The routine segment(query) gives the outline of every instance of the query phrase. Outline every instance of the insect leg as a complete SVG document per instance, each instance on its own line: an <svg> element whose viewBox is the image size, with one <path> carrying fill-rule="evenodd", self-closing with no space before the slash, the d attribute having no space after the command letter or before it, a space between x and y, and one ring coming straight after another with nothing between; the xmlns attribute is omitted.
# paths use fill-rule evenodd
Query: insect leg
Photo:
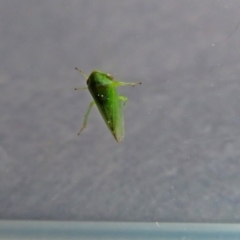
<svg viewBox="0 0 240 240"><path fill-rule="evenodd" d="M91 102L84 117L84 121L82 126L79 132L78 133L79 136L80 134L83 130L85 127L86 129L88 117L91 109L94 105L96 103L94 102L95 101Z"/></svg>
<svg viewBox="0 0 240 240"><path fill-rule="evenodd" d="M113 81L113 85L116 87L120 86L124 86L128 85L133 86L140 84L142 84L142 82L134 83L130 83L117 81Z"/></svg>
<svg viewBox="0 0 240 240"><path fill-rule="evenodd" d="M85 72L83 72L80 68L79 70L76 66L75 69L75 70L79 71L87 80L88 78Z"/></svg>
<svg viewBox="0 0 240 240"><path fill-rule="evenodd" d="M128 100L129 99L125 96L119 96L119 99L123 101L123 106L125 106Z"/></svg>
<svg viewBox="0 0 240 240"><path fill-rule="evenodd" d="M87 87L77 87L79 88L74 88L74 90L84 90L89 88Z"/></svg>

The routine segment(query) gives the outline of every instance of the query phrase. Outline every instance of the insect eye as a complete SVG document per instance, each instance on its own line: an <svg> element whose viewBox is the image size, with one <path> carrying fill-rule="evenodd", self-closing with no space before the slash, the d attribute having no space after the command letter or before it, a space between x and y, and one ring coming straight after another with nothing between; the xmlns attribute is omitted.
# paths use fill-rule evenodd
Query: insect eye
<svg viewBox="0 0 240 240"><path fill-rule="evenodd" d="M107 75L112 81L113 77L112 75L108 73Z"/></svg>

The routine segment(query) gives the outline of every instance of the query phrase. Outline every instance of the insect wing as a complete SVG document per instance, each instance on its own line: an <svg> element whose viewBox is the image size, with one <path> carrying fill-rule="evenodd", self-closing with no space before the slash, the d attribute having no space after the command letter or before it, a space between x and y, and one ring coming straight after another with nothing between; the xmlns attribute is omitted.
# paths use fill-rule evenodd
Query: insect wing
<svg viewBox="0 0 240 240"><path fill-rule="evenodd" d="M115 87L113 84L109 84L111 85L99 86L94 89L89 88L89 90L102 116L107 126L113 135L117 142L121 142L123 140L124 136L124 122L121 103L119 99L119 96Z"/></svg>

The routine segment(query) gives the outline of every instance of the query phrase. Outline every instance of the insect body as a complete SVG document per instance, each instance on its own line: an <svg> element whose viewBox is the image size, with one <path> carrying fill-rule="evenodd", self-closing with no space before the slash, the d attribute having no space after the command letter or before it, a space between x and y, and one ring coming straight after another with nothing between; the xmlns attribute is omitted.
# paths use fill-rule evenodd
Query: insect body
<svg viewBox="0 0 240 240"><path fill-rule="evenodd" d="M129 85L134 86L142 83L129 83L117 81L114 80L112 75L98 71L93 71L88 77L83 71L76 68L76 70L80 71L84 76L87 80L87 87L79 88L75 88L75 90L88 89L92 96L94 101L90 103L84 118L84 122L78 134L79 136L82 131L87 125L87 120L92 107L96 104L107 126L116 140L117 142L121 142L124 138L124 120L122 110L122 105L126 105L127 97L123 96L119 96L116 87ZM120 102L123 101L123 104Z"/></svg>

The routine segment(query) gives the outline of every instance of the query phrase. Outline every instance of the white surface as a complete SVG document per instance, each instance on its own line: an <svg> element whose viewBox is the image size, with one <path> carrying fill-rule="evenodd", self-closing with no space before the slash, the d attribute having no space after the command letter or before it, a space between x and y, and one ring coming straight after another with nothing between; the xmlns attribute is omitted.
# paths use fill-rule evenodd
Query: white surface
<svg viewBox="0 0 240 240"><path fill-rule="evenodd" d="M234 222L240 220L240 90L240 66L239 29L228 39L218 44L232 33L240 20L239 13L240 1L155 0L147 1L136 0L112 1L70 1L50 0L0 1L0 198L0 219L90 220L109 221L167 221ZM78 138L77 133L82 123L84 115L91 98L87 91L75 92L74 87L85 86L85 79L76 71L76 66L88 73L95 69L112 73L116 78L125 81L143 81L142 85L134 88L124 87L119 91L129 98L125 111L126 137L122 144L117 144L109 132L96 109L91 112L87 129Z"/></svg>

